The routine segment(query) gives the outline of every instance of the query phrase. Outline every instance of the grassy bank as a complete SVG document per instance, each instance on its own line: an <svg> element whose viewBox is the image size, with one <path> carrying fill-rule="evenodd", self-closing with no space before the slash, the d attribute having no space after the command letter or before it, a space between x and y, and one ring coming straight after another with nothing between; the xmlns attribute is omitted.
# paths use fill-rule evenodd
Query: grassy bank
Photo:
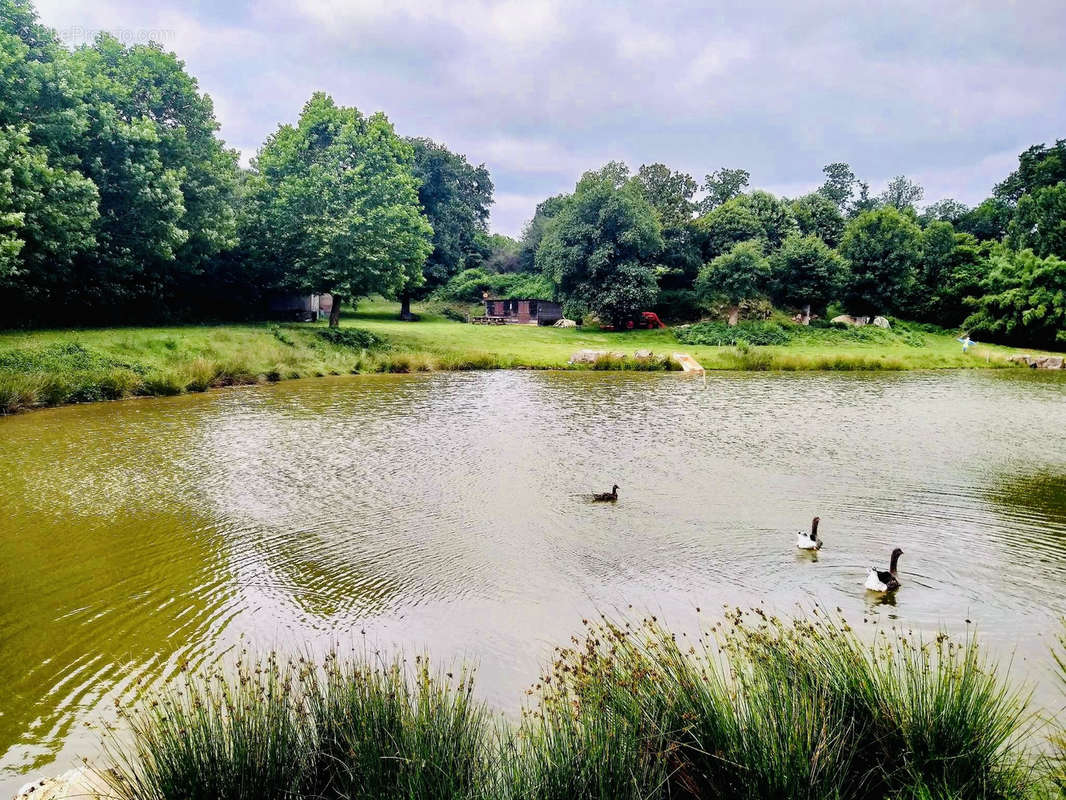
<svg viewBox="0 0 1066 800"><path fill-rule="evenodd" d="M116 795L127 800L219 798L448 798L654 800L760 800L764 798L931 798L958 800L1061 797L1059 759L1035 753L1036 729L1023 697L982 658L974 640L957 642L943 635L925 642L900 632L866 646L843 622L820 617L789 623L739 611L700 637L676 636L654 620L631 624L593 623L571 648L559 649L517 724L492 723L488 710L474 699L472 674L432 672L425 660L368 663L328 657L321 666L306 661L245 664L231 678L220 674L188 678L127 712L132 738L112 740L109 781Z"/></svg>
<svg viewBox="0 0 1066 800"><path fill-rule="evenodd" d="M479 326L462 323L426 307L418 323L399 322L397 303L367 302L344 317L340 333L326 331L325 324L242 324L0 332L0 414L34 407L120 398L131 395L168 395L226 386L316 376L371 372L405 372L510 368L567 368L570 355L583 348L625 354L624 358L605 358L594 369L670 369L665 356L679 350L690 353L708 369L781 370L889 370L1005 366L1009 355L1021 351L983 344L965 355L951 333L901 324L892 330L819 328L772 324L745 330L745 340L717 326L619 333L588 329L562 329L521 326ZM640 363L631 357L640 348L665 357Z"/></svg>

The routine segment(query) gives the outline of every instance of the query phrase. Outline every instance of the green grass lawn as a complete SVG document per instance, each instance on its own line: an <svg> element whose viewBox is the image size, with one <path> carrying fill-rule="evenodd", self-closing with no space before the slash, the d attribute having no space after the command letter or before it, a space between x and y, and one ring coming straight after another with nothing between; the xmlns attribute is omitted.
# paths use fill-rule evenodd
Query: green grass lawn
<svg viewBox="0 0 1066 800"><path fill-rule="evenodd" d="M0 332L0 414L36 406L112 399L132 394L168 395L220 386L335 374L505 368L567 368L570 356L577 350L591 349L630 355L643 348L667 358L673 352L689 352L707 369L852 370L1006 367L1008 356L1022 351L993 345L978 345L965 355L951 332L929 332L901 325L891 331L872 330L859 332L826 328L792 329L796 337L787 345L756 347L682 345L670 329L624 332L511 325L483 327L450 320L427 305L417 323L398 320L399 305L385 300L364 301L342 317L342 329L366 330L384 340L380 346L359 341L328 341L321 335L326 322L281 324L260 323ZM605 360L597 368L632 368L638 365L632 358Z"/></svg>

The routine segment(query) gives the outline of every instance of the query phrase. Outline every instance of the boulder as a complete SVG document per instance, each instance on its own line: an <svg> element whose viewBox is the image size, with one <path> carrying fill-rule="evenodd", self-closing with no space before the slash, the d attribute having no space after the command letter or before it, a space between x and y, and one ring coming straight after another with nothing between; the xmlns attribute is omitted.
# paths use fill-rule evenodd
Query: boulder
<svg viewBox="0 0 1066 800"><path fill-rule="evenodd" d="M553 325L553 327L560 328L576 328L577 324L574 320L563 318L556 321Z"/></svg>
<svg viewBox="0 0 1066 800"><path fill-rule="evenodd" d="M1017 363L1023 363L1028 365L1030 360L1031 360L1031 356L1027 354L1015 354L1007 358L1008 362Z"/></svg>
<svg viewBox="0 0 1066 800"><path fill-rule="evenodd" d="M640 349L634 352L634 358L642 361L649 360L653 358L653 352L649 349Z"/></svg>
<svg viewBox="0 0 1066 800"><path fill-rule="evenodd" d="M607 351L589 350L576 351L569 359L569 363L574 364L591 364L608 355Z"/></svg>
<svg viewBox="0 0 1066 800"><path fill-rule="evenodd" d="M891 327L889 320L881 316L877 316L872 319L872 324L879 327L887 329Z"/></svg>
<svg viewBox="0 0 1066 800"><path fill-rule="evenodd" d="M863 326L871 323L870 317L855 317L848 315L839 315L831 320L831 323L840 323L855 326ZM887 327L888 323L887 320L883 320L885 324L881 327Z"/></svg>
<svg viewBox="0 0 1066 800"><path fill-rule="evenodd" d="M1039 369L1063 369L1063 358L1058 356L1039 356L1030 360L1030 366L1034 366Z"/></svg>

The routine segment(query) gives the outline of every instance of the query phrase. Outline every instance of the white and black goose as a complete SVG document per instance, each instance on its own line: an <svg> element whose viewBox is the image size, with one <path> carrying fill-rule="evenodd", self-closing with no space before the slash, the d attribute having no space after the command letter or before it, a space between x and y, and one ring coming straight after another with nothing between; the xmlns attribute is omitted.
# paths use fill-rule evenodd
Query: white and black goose
<svg viewBox="0 0 1066 800"><path fill-rule="evenodd" d="M796 544L797 548L804 550L820 550L824 541L818 536L819 517L814 517L812 521L810 533L798 532L796 535L797 539Z"/></svg>
<svg viewBox="0 0 1066 800"><path fill-rule="evenodd" d="M881 571L870 567L865 584L867 590L880 593L892 592L900 588L897 573L898 559L904 552L899 548L895 548L891 555L890 567L888 571Z"/></svg>

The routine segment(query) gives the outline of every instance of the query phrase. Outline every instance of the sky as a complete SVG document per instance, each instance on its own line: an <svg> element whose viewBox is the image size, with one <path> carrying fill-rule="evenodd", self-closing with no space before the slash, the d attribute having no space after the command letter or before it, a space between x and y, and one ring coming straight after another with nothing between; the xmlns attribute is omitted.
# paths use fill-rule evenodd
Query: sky
<svg viewBox="0 0 1066 800"><path fill-rule="evenodd" d="M319 89L365 112L384 111L401 135L429 137L489 168L495 185L491 230L517 237L541 199L572 188L582 172L619 159L633 167L658 161L702 179L722 166L748 169L753 187L795 197L820 185L824 164L844 160L877 191L894 175L905 174L925 187L924 205L948 196L975 205L1015 167L1018 153L1030 145L1066 137L1066 60L1060 55L1066 27L1066 4L1059 0L828 0L812 4L791 0L634 3L533 0L261 0L252 3L218 0L35 0L41 19L72 46L90 41L96 30L108 30L130 43L153 38L178 55L213 100L223 139L248 161L278 124L294 122L310 94Z"/></svg>

